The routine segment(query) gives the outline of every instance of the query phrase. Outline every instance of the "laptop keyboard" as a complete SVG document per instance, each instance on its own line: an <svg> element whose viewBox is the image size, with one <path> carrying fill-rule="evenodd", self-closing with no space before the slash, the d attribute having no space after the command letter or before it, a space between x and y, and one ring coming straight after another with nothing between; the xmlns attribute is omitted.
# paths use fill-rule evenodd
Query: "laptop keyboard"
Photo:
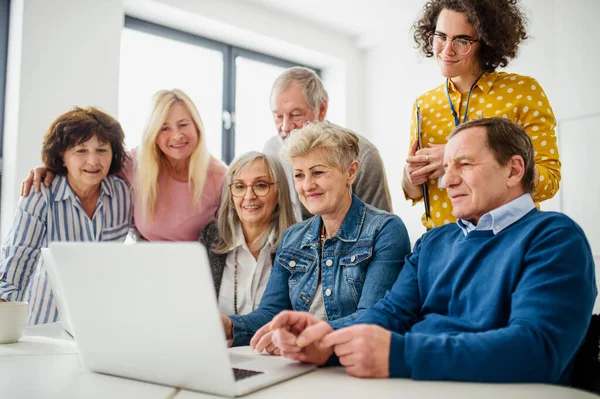
<svg viewBox="0 0 600 399"><path fill-rule="evenodd" d="M244 369L234 368L232 368L232 369L234 373L235 380L237 381L257 375L262 374L264 373L262 372Z"/></svg>

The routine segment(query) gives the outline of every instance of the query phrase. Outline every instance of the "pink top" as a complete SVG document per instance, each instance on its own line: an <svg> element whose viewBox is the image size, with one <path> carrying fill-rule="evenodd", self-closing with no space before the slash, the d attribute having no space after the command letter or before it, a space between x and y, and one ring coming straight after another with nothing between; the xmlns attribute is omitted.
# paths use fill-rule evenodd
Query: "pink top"
<svg viewBox="0 0 600 399"><path fill-rule="evenodd" d="M126 162L122 171L122 177L131 184L134 194L134 222L137 229L144 238L150 241L196 241L206 225L215 219L215 215L220 203L221 192L227 168L223 163L211 157L206 181L200 201L195 204L191 204L192 198L192 193L189 189L187 182L182 182L172 179L165 173L159 174L159 187L156 211L156 216L154 221L142 214L139 195L135 190L135 162ZM132 150L130 154L135 161L136 151Z"/></svg>

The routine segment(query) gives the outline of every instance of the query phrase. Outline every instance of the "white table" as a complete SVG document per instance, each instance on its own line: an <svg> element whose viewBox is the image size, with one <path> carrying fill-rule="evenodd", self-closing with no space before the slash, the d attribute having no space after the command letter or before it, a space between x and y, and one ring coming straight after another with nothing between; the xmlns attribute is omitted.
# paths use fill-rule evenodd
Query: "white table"
<svg viewBox="0 0 600 399"><path fill-rule="evenodd" d="M220 398L215 396L121 378L92 373L85 370L78 357L76 345L58 323L28 328L24 337L16 344L0 345L0 399L16 399L59 398L63 399L80 398L102 399L107 398L189 399ZM376 398L451 398L462 399L467 398L504 399L508 398L547 399L592 399L598 397L589 393L568 388L539 384L486 384L435 382L421 382L404 379L388 379L384 380L360 379L348 376L341 367L319 369L310 373L256 392L243 397L249 399L272 398ZM249 348L232 348L233 352L245 353Z"/></svg>
<svg viewBox="0 0 600 399"><path fill-rule="evenodd" d="M24 335L16 344L0 345L0 399L73 398L99 399L114 398L139 398L158 399L173 398L176 389L163 386L89 372L84 369L78 355L76 344L58 323L28 327Z"/></svg>

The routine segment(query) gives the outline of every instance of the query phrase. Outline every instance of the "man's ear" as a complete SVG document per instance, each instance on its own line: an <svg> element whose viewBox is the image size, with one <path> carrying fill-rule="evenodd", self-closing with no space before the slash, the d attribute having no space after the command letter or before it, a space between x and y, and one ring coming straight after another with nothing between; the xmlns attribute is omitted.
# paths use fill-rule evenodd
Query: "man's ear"
<svg viewBox="0 0 600 399"><path fill-rule="evenodd" d="M359 166L359 162L355 159L349 166L347 170L348 172L348 179L347 183L350 187L353 184L356 179L357 174Z"/></svg>
<svg viewBox="0 0 600 399"><path fill-rule="evenodd" d="M325 118L327 113L328 107L328 100L326 99L321 99L321 101L319 105L318 114L317 116L319 121L323 121Z"/></svg>
<svg viewBox="0 0 600 399"><path fill-rule="evenodd" d="M522 184L522 182L525 170L525 163L523 159L520 155L514 155L508 160L509 172L507 183L508 187L514 187Z"/></svg>

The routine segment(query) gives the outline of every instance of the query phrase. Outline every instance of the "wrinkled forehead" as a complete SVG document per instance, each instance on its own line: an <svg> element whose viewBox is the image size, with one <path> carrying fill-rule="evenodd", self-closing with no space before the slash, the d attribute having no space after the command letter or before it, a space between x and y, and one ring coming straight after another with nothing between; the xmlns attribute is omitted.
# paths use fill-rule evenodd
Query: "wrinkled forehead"
<svg viewBox="0 0 600 399"><path fill-rule="evenodd" d="M484 127L472 127L458 132L449 139L446 145L444 153L444 160L446 161L465 156L473 157L489 151L487 140L487 133Z"/></svg>
<svg viewBox="0 0 600 399"><path fill-rule="evenodd" d="M289 82L286 84L275 85L271 97L271 106L272 110L276 110L278 108L310 108L304 93L303 87L299 84L295 82Z"/></svg>

